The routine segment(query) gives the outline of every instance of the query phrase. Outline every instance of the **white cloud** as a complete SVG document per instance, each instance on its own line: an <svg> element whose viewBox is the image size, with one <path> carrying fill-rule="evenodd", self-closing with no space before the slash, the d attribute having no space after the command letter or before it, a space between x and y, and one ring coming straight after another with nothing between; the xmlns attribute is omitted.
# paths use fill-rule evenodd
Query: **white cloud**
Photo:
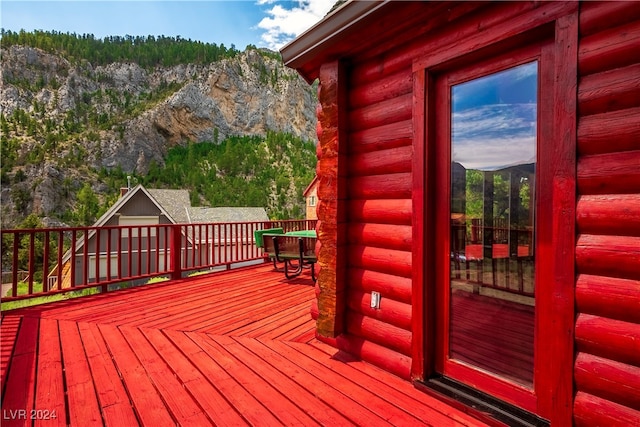
<svg viewBox="0 0 640 427"><path fill-rule="evenodd" d="M466 110L453 114L453 160L462 164L468 169L491 170L497 170L512 165L532 162L536 155L536 104L494 104Z"/></svg>
<svg viewBox="0 0 640 427"><path fill-rule="evenodd" d="M277 50L300 34L310 28L324 17L335 3L335 0L301 0L297 2L297 6L290 9L286 9L280 4L276 4L274 0L258 0L258 5L274 5L266 11L267 16L258 23L257 27L264 31L261 36L262 46L275 50Z"/></svg>
<svg viewBox="0 0 640 427"><path fill-rule="evenodd" d="M463 165L466 169L487 170L498 170L510 166L535 162L536 150L536 143L535 136L517 136L511 137L505 136L501 138L478 138L473 140L461 141L459 145L453 147L453 160Z"/></svg>

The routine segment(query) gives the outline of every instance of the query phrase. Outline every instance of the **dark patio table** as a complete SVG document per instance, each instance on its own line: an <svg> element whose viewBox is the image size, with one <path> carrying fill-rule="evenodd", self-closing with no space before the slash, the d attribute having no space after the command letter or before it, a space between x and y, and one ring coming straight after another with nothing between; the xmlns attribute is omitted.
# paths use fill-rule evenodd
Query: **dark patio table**
<svg viewBox="0 0 640 427"><path fill-rule="evenodd" d="M286 236L291 236L304 237L315 238L317 237L316 230L299 230L297 231L293 231L285 233Z"/></svg>
<svg viewBox="0 0 640 427"><path fill-rule="evenodd" d="M312 279L315 283L316 278L314 265L317 261L315 254L315 246L317 235L315 230L301 230L297 231L293 231L282 234L278 233L267 233L263 234L265 252L274 255L274 265L278 262L283 263L285 276L289 279L296 277L301 274L304 268L310 268Z"/></svg>

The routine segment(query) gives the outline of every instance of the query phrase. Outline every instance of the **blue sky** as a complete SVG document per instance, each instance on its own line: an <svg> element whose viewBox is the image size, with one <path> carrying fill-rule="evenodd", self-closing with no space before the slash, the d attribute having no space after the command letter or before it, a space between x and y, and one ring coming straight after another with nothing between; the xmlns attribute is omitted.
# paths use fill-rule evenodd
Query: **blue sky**
<svg viewBox="0 0 640 427"><path fill-rule="evenodd" d="M92 34L100 38L111 35L153 36L164 35L224 45L229 48L232 44L241 51L249 44L276 50L315 24L329 11L335 0L282 1L268 0L242 0L226 1L220 0L180 1L158 0L60 1L0 0L0 26L6 30L19 31L23 29L27 31L39 30L67 32L79 34Z"/></svg>
<svg viewBox="0 0 640 427"><path fill-rule="evenodd" d="M504 71L456 85L452 88L453 134L453 161L461 163L466 169L494 170L517 164L534 163L536 155L538 71L538 62L531 62Z"/></svg>

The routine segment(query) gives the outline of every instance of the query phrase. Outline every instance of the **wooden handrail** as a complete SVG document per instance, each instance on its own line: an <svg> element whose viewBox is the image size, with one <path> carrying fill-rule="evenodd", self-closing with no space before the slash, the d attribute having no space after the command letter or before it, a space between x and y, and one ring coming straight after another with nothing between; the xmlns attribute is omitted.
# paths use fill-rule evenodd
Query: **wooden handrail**
<svg viewBox="0 0 640 427"><path fill-rule="evenodd" d="M255 246L254 231L266 228L281 227L287 231L315 229L317 220L279 220L244 222L174 224L151 224L120 226L78 227L1 230L2 240L2 260L3 282L11 285L6 295L2 295L2 301L9 301L68 292L94 287L100 287L101 292L106 292L118 285L143 283L154 277L167 277L176 280L194 271L213 271L221 268L228 269L244 265L249 262L265 262L265 257L261 249ZM28 279L27 290L19 285L19 274L25 271Z"/></svg>

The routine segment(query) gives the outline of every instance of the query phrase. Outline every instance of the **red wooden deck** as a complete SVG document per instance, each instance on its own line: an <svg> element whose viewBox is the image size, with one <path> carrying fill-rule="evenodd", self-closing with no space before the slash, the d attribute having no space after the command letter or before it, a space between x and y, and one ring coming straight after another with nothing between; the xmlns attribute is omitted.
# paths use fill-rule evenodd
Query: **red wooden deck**
<svg viewBox="0 0 640 427"><path fill-rule="evenodd" d="M315 288L307 272L291 282L266 265L258 267L190 278L177 283L168 282L3 313L1 327L2 425L122 426L291 425L432 425L436 426L483 425L479 421L415 389L411 384L324 344L314 338L314 322L309 315Z"/></svg>

